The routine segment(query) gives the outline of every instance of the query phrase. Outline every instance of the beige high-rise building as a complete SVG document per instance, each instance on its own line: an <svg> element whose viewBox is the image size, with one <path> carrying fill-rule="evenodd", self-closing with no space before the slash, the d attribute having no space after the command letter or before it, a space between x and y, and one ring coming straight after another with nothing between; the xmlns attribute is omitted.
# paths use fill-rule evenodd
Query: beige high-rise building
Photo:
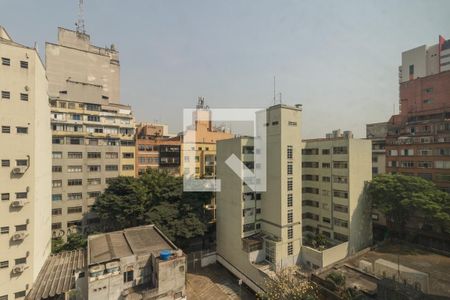
<svg viewBox="0 0 450 300"><path fill-rule="evenodd" d="M332 245L348 242L348 246L346 255L354 253L370 245L372 232L371 227L371 206L365 192L366 183L372 179L372 159L371 140L354 139L352 133L348 131L342 133L338 130L328 134L327 138L304 140L302 155L302 186L303 232L304 236L321 234L328 238Z"/></svg>
<svg viewBox="0 0 450 300"><path fill-rule="evenodd" d="M119 69L120 71L118 53L113 46L109 48L102 48L91 45L89 35L65 29L59 27L58 44L46 43L47 76L49 81L49 91L51 110L51 123L53 136L52 227L53 238L61 237L66 238L68 234L94 224L97 220L90 210L96 198L107 186L109 179L119 176L135 176L135 144L134 140L135 124L130 106L119 104Z"/></svg>
<svg viewBox="0 0 450 300"><path fill-rule="evenodd" d="M257 169L262 167L254 161L254 155L260 153L261 149L254 148L254 138L242 137L217 141L217 178L221 180L221 192L217 193L217 260L256 292L264 289L264 280L275 271L283 267L299 263L302 238L301 218L302 214L301 197L301 106L294 107L280 104L267 108L266 128L267 132L266 163L266 192L254 192L240 177L235 174L225 162L233 153L250 169Z"/></svg>
<svg viewBox="0 0 450 300"><path fill-rule="evenodd" d="M50 113L47 91L48 86L44 66L35 48L24 46L13 41L4 28L0 26L0 128L0 158L1 162L0 173L0 299L23 299L32 286L40 270L51 250L51 147L51 133L49 125Z"/></svg>

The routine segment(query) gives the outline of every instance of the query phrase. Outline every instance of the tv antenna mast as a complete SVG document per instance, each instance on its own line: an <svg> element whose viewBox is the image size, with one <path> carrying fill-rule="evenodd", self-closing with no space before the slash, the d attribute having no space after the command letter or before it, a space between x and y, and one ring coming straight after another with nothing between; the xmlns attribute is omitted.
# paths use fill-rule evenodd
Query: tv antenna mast
<svg viewBox="0 0 450 300"><path fill-rule="evenodd" d="M76 27L76 31L79 33L85 34L85 30L84 11L84 0L79 0L79 10L78 19L76 23L75 22Z"/></svg>
<svg viewBox="0 0 450 300"><path fill-rule="evenodd" d="M277 104L276 103L276 78L274 75L273 80L273 105Z"/></svg>

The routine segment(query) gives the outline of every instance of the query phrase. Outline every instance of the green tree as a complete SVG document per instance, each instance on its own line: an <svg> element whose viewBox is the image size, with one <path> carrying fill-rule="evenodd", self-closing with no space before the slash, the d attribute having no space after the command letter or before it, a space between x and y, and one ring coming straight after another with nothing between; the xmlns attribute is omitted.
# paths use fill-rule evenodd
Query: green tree
<svg viewBox="0 0 450 300"><path fill-rule="evenodd" d="M149 170L138 178L120 177L112 180L107 188L96 200L92 210L97 214L100 220L100 227L95 229L102 231L120 230L124 228L147 224L155 224L170 238L179 243L190 238L203 235L207 228L207 221L204 211L204 205L211 200L212 193L204 193L184 192L182 178L172 176L165 172L157 170Z"/></svg>
<svg viewBox="0 0 450 300"><path fill-rule="evenodd" d="M77 233L72 233L74 234L70 234L67 238L67 242L65 244L64 242L61 238L53 239L52 242L52 253L58 253L64 251L69 251L86 248L87 244L87 238L83 234Z"/></svg>
<svg viewBox="0 0 450 300"><path fill-rule="evenodd" d="M385 214L388 219L392 222L392 229L403 233L406 224L411 216L416 215L422 216L426 222L440 226L443 231L448 231L450 228L450 198L448 194L438 189L432 182L419 177L394 174L384 174L375 177L369 185L368 192L373 204L373 207Z"/></svg>

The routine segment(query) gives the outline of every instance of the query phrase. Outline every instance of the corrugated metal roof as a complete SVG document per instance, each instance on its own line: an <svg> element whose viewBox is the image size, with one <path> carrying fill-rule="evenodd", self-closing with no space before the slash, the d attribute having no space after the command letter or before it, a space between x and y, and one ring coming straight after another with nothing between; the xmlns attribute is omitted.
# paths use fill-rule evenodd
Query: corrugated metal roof
<svg viewBox="0 0 450 300"><path fill-rule="evenodd" d="M73 288L75 282L74 271L84 269L86 266L86 254L84 249L80 249L78 250L62 252L48 257L35 282L30 292L25 299L30 300L37 300L44 299L65 293Z"/></svg>

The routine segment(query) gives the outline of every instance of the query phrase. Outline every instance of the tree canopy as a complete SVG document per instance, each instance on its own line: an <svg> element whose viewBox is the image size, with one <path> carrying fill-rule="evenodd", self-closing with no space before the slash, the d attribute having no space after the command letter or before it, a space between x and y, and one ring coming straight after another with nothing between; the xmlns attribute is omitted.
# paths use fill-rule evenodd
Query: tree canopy
<svg viewBox="0 0 450 300"><path fill-rule="evenodd" d="M69 251L84 248L86 248L87 242L87 237L79 233L73 233L69 235L68 235L66 244L61 238L53 239L52 242L52 253L58 253L64 251Z"/></svg>
<svg viewBox="0 0 450 300"><path fill-rule="evenodd" d="M432 182L419 177L394 174L383 174L374 178L370 184L368 190L369 195L373 202L373 205L376 209L385 214L388 219L391 220L395 230L403 231L406 223L412 215L418 215L423 217L426 222L440 226L443 231L450 231L450 196L435 186Z"/></svg>
<svg viewBox="0 0 450 300"><path fill-rule="evenodd" d="M312 300L319 299L318 291L314 284L306 278L300 276L298 267L294 266L282 269L276 273L273 277L267 279L265 283L265 288L266 292L262 295L258 295L260 299L275 300Z"/></svg>
<svg viewBox="0 0 450 300"><path fill-rule="evenodd" d="M163 171L150 169L138 178L124 177L113 178L107 188L96 200L92 209L100 219L100 231L110 231L147 224L155 224L171 239L179 243L190 238L203 235L207 228L207 219L204 212L204 205L210 202L212 194L203 192L184 192L182 178L172 176Z"/></svg>

